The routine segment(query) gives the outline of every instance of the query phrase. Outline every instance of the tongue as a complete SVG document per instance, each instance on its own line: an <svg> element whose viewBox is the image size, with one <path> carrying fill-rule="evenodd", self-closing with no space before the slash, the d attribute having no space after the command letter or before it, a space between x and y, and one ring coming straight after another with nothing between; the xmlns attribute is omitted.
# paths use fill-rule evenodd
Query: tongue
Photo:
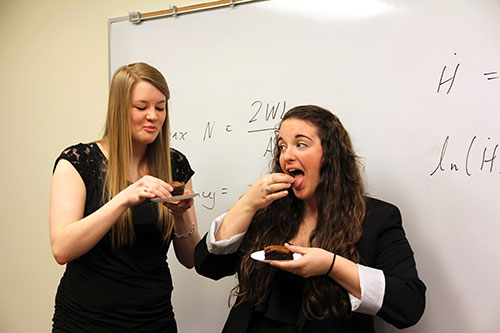
<svg viewBox="0 0 500 333"><path fill-rule="evenodd" d="M304 175L302 174L298 174L294 177L294 181L292 185L294 189L296 189L300 187L304 179Z"/></svg>

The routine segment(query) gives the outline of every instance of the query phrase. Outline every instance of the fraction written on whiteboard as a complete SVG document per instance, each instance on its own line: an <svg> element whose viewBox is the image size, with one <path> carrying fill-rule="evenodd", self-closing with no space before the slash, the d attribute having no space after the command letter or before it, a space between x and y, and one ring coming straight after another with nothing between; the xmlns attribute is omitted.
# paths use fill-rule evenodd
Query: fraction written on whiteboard
<svg viewBox="0 0 500 333"><path fill-rule="evenodd" d="M259 100L254 100L250 105L250 113L248 123L249 127L246 132L249 134L267 132L271 133L263 149L262 158L272 154L274 146L274 137L276 132L283 117L287 110L287 104L285 100L272 103ZM232 124L226 122L221 126L214 121L207 121L204 126L203 130L202 141L205 142L211 140L222 129L225 134L234 132ZM171 135L171 139L175 141L186 141L190 139L188 136L189 132L187 131L174 131Z"/></svg>

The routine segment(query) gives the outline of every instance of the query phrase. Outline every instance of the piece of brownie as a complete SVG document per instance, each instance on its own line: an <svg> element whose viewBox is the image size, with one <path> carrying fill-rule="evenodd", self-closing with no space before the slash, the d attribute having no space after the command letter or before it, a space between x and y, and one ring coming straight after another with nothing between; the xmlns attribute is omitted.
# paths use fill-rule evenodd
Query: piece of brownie
<svg viewBox="0 0 500 333"><path fill-rule="evenodd" d="M293 258L293 253L284 246L280 245L273 245L269 246L266 246L264 249L265 256L265 260L292 260Z"/></svg>
<svg viewBox="0 0 500 333"><path fill-rule="evenodd" d="M171 192L172 196L176 196L183 195L184 193L185 183L183 182L174 181L170 184L173 188L173 191Z"/></svg>

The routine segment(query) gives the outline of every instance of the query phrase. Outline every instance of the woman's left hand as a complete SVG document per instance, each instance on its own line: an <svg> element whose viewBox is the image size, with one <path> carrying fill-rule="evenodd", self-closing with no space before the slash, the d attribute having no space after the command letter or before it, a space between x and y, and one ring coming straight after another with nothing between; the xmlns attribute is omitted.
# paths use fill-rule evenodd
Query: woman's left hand
<svg viewBox="0 0 500 333"><path fill-rule="evenodd" d="M280 261L276 260L270 262L270 265L290 272L306 278L316 276L325 275L330 267L334 254L321 248L303 247L286 244L284 245L291 251L295 253L299 253L303 256L297 260Z"/></svg>
<svg viewBox="0 0 500 333"><path fill-rule="evenodd" d="M191 199L187 199L176 201L166 202L162 203L167 207L169 208L170 212L174 215L179 215L185 213L188 209L192 207L194 203L194 198L189 198ZM188 189L186 189L184 193L185 194L190 194L193 192Z"/></svg>

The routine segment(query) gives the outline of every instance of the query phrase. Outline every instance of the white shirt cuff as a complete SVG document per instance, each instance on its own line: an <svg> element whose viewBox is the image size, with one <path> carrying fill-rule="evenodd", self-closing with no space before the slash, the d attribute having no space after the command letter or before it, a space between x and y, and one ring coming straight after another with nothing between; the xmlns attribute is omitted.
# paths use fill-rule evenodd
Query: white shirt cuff
<svg viewBox="0 0 500 333"><path fill-rule="evenodd" d="M385 290L385 277L383 271L381 270L365 266L358 264L358 269L361 291L361 300L349 293L349 299L350 297L352 311L370 315L374 315L379 311L382 306Z"/></svg>
<svg viewBox="0 0 500 333"><path fill-rule="evenodd" d="M243 240L243 238L246 232L236 235L228 239L216 241L215 235L216 235L218 231L227 212L226 212L213 220L210 226L206 240L207 247L209 253L217 255L221 255L233 253L237 252Z"/></svg>

